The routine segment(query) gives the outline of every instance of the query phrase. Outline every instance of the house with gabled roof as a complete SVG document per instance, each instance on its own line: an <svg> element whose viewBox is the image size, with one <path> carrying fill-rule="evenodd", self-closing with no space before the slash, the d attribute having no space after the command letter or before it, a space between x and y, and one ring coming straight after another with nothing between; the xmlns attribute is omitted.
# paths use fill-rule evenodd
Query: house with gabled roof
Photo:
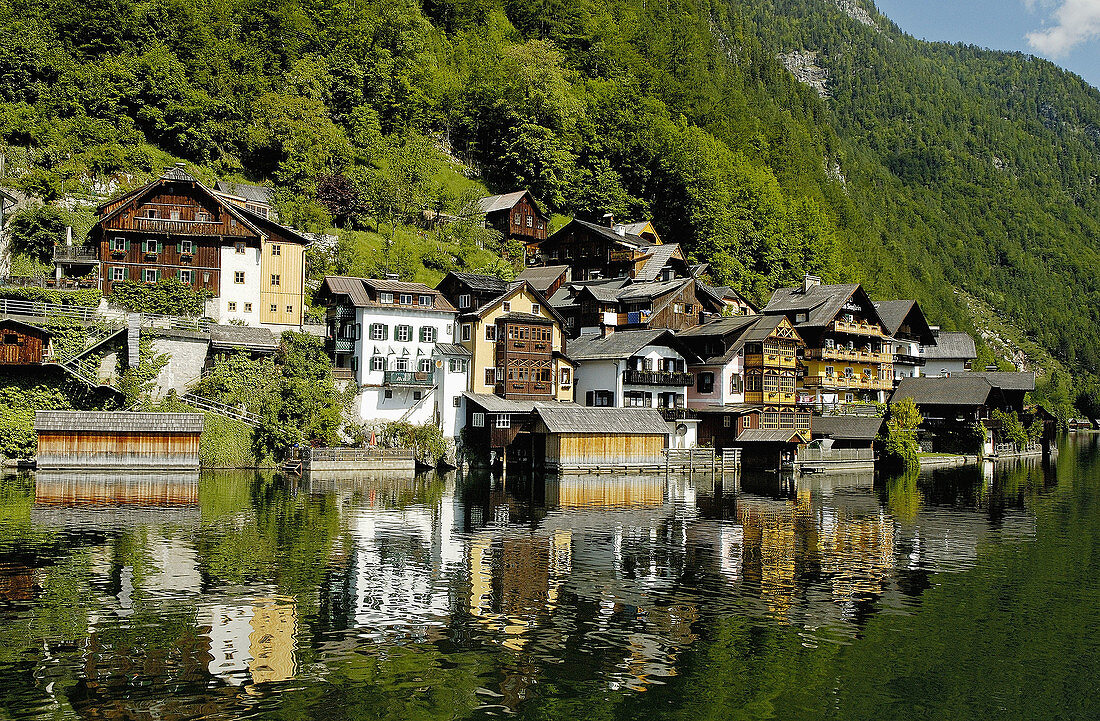
<svg viewBox="0 0 1100 721"><path fill-rule="evenodd" d="M893 372L895 381L908 377L917 377L925 374L922 370L926 363L925 353L927 349L936 345L936 338L919 305L914 299L874 302L886 333L889 337L888 341L893 354Z"/></svg>
<svg viewBox="0 0 1100 721"><path fill-rule="evenodd" d="M460 430L455 402L466 387L470 356L469 352L455 344L455 321L457 311L439 291L421 283L327 275L315 297L315 303L326 307L327 349L332 355L335 375L347 370L360 388L354 406L360 423L402 421L417 424L430 423L440 428L449 439Z"/></svg>
<svg viewBox="0 0 1100 721"><path fill-rule="evenodd" d="M504 194L495 195L480 199L477 204L477 211L485 216L485 225L498 230L506 238L518 238L528 243L546 240L549 224L549 216L527 189Z"/></svg>
<svg viewBox="0 0 1100 721"><path fill-rule="evenodd" d="M304 251L309 238L235 203L198 181L178 164L153 181L97 208L98 220L89 233L90 241L98 247L98 259L104 294L109 298L118 282L154 283L169 276L197 289L209 290L214 296L207 306L207 315L219 321L288 328L301 326L304 295Z"/></svg>
<svg viewBox="0 0 1100 721"><path fill-rule="evenodd" d="M697 279L689 277L667 280L643 281L625 278L596 281L572 281L563 283L550 298L550 303L566 318L566 326L572 336L576 336L586 333L599 333L606 329L618 330L665 329L677 331L698 325L708 317L715 317L721 312L723 305L711 295L697 292Z"/></svg>
<svg viewBox="0 0 1100 721"><path fill-rule="evenodd" d="M610 226L592 223L575 218L528 253L527 265L569 265L572 269L572 278L579 281L600 279L631 278L642 281L667 280L692 277L691 267L679 245L662 243L656 233L644 232L640 235L628 231L626 225Z"/></svg>
<svg viewBox="0 0 1100 721"><path fill-rule="evenodd" d="M799 386L820 405L832 405L862 401L884 401L887 392L893 389L893 355L888 336L873 302L859 284L822 285L820 278L807 274L801 286L777 289L762 313L766 315L785 315L806 343L803 363L805 372Z"/></svg>
<svg viewBox="0 0 1100 721"><path fill-rule="evenodd" d="M274 206L274 190L270 187L252 184L219 180L215 185L214 190L227 200L243 207L258 215L274 221L278 221L278 216Z"/></svg>
<svg viewBox="0 0 1100 721"><path fill-rule="evenodd" d="M938 326L933 326L932 331L936 344L922 348L926 366L925 375L934 376L948 376L970 372L977 357L976 344L974 338L965 332L941 331Z"/></svg>

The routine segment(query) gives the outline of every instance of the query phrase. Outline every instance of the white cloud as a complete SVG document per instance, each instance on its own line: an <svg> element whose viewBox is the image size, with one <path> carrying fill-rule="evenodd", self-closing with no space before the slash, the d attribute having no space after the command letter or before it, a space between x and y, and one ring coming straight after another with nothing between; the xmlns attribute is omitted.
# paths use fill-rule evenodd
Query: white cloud
<svg viewBox="0 0 1100 721"><path fill-rule="evenodd" d="M1062 0L1053 12L1050 25L1034 32L1028 33L1026 37L1031 47L1042 53L1055 57L1062 56L1078 45L1100 37L1100 0ZM1024 0L1026 7L1030 10L1047 5L1043 0Z"/></svg>

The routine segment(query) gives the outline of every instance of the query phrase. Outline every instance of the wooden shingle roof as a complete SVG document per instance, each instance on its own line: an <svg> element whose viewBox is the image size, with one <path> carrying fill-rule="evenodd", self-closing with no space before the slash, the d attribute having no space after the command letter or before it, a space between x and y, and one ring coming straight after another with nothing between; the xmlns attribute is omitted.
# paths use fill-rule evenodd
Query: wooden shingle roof
<svg viewBox="0 0 1100 721"><path fill-rule="evenodd" d="M873 440L878 434L883 422L883 418L870 416L835 415L837 416L815 416L811 418L811 432L814 437L822 437L847 440Z"/></svg>
<svg viewBox="0 0 1100 721"><path fill-rule="evenodd" d="M40 411L35 413L35 430L41 432L116 432L139 433L202 433L204 426L204 416L200 413L140 412L117 411L108 412L96 411Z"/></svg>
<svg viewBox="0 0 1100 721"><path fill-rule="evenodd" d="M547 403L536 405L535 412L551 433L566 433L624 435L667 435L670 429L658 410L645 408L593 408L571 404Z"/></svg>

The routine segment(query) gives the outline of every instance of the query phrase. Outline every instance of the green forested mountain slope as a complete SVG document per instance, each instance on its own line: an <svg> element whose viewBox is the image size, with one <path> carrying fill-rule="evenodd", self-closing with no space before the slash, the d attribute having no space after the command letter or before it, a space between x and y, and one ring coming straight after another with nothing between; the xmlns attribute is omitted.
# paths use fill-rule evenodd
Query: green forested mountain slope
<svg viewBox="0 0 1100 721"><path fill-rule="evenodd" d="M294 221L317 223L316 179L342 175L362 197L340 222L353 226L380 218L411 222L423 204L454 211L462 200L431 184L432 170L414 163L433 143L453 150L495 191L528 185L557 212L655 218L663 235L712 265L716 278L762 300L778 284L796 282L803 272L863 281L881 298L917 296L944 325L969 327L970 317L951 291L954 285L987 302L1073 366L1094 372L1100 365L1098 259L1100 96L1072 75L1027 57L914 41L871 10L877 29L851 18L832 0L532 0L363 0L0 0L0 139L10 158L8 183L49 199L103 177L133 185L177 157L190 161L196 173L275 182ZM823 101L775 60L779 52L816 50L833 96Z"/></svg>

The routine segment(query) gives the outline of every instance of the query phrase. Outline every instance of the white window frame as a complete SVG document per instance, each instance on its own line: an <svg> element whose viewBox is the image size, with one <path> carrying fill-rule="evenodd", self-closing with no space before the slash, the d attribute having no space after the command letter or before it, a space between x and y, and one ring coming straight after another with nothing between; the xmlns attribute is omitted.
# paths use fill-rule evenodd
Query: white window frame
<svg viewBox="0 0 1100 721"><path fill-rule="evenodd" d="M281 278L280 274L271 274L271 287L280 287Z"/></svg>
<svg viewBox="0 0 1100 721"><path fill-rule="evenodd" d="M413 305L413 294L408 294L403 293L399 295L399 305Z"/></svg>
<svg viewBox="0 0 1100 721"><path fill-rule="evenodd" d="M181 254L193 254L194 250L194 242L191 240L181 240L180 244L181 250Z"/></svg>
<svg viewBox="0 0 1100 721"><path fill-rule="evenodd" d="M385 357L380 355L375 355L371 357L370 365L370 369L372 372L383 371L385 370Z"/></svg>
<svg viewBox="0 0 1100 721"><path fill-rule="evenodd" d="M387 304L392 304L394 301L394 295L392 292L382 291L379 295L379 302Z"/></svg>
<svg viewBox="0 0 1100 721"><path fill-rule="evenodd" d="M431 359L427 358L420 358L417 363L417 372L424 373L432 373L432 363Z"/></svg>
<svg viewBox="0 0 1100 721"><path fill-rule="evenodd" d="M509 414L497 414L494 423L494 427L498 429L511 429L511 419Z"/></svg>
<svg viewBox="0 0 1100 721"><path fill-rule="evenodd" d="M410 342L412 339L412 325L400 324L395 327L395 341L400 342Z"/></svg>
<svg viewBox="0 0 1100 721"><path fill-rule="evenodd" d="M458 296L458 304L460 309L470 308L472 301L471 296L468 294L463 294Z"/></svg>
<svg viewBox="0 0 1100 721"><path fill-rule="evenodd" d="M486 419L485 413L479 412L475 412L471 414L471 425L478 428L485 427L485 423Z"/></svg>
<svg viewBox="0 0 1100 721"><path fill-rule="evenodd" d="M112 240L111 246L111 250L119 252L125 252L126 248L126 239L121 236L115 236Z"/></svg>
<svg viewBox="0 0 1100 721"><path fill-rule="evenodd" d="M113 267L112 270L112 280L116 282L126 281L126 269L122 267Z"/></svg>
<svg viewBox="0 0 1100 721"><path fill-rule="evenodd" d="M369 331L371 340L382 341L387 340L388 333L387 332L387 325L380 323L371 323Z"/></svg>
<svg viewBox="0 0 1100 721"><path fill-rule="evenodd" d="M153 239L146 239L143 243L143 252L147 254L156 254L158 251L158 244L157 240Z"/></svg>
<svg viewBox="0 0 1100 721"><path fill-rule="evenodd" d="M153 269L145 269L143 275L144 282L149 283L157 283L157 270Z"/></svg>
<svg viewBox="0 0 1100 721"><path fill-rule="evenodd" d="M193 283L193 271L189 269L181 269L179 272L180 281L189 284Z"/></svg>
<svg viewBox="0 0 1100 721"><path fill-rule="evenodd" d="M433 299L431 295L425 294L420 294L418 300L418 305L422 307L433 307Z"/></svg>

